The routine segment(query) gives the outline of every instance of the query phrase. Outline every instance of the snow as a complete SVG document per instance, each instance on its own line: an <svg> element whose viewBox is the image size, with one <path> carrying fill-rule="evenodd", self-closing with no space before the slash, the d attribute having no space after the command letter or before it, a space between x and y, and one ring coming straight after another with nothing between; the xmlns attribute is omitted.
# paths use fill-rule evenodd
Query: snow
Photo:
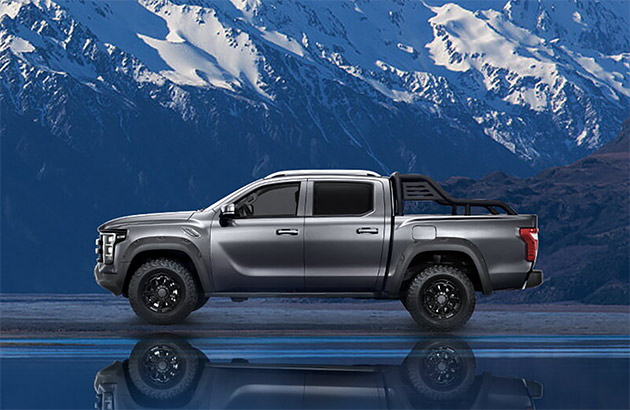
<svg viewBox="0 0 630 410"><path fill-rule="evenodd" d="M573 21L579 24L585 25L582 21L582 17L580 13L577 11L576 11L572 13Z"/></svg>
<svg viewBox="0 0 630 410"><path fill-rule="evenodd" d="M221 70L199 51L184 42L170 42L166 40L160 40L138 34L140 38L153 48L157 50L160 56L164 60L171 70L161 70L160 74L172 81L179 84L198 86L211 85L232 90L232 88Z"/></svg>
<svg viewBox="0 0 630 410"><path fill-rule="evenodd" d="M592 81L606 91L612 100L619 100L617 93L630 97L630 53L625 54L619 58L616 56L605 56L600 54L595 56L584 55L576 53L564 48L567 53L571 55L580 66L590 76Z"/></svg>
<svg viewBox="0 0 630 410"><path fill-rule="evenodd" d="M373 79L367 78L366 81L379 92L397 102L403 102L412 103L414 99L414 95L411 93L406 91L391 89L387 87L383 84L378 81Z"/></svg>
<svg viewBox="0 0 630 410"><path fill-rule="evenodd" d="M412 54L415 52L414 48L408 45L402 44L403 43L398 43L397 46L399 49L407 53Z"/></svg>
<svg viewBox="0 0 630 410"><path fill-rule="evenodd" d="M558 75L556 64L548 59L548 53L543 45L543 40L505 20L499 12L488 10L476 14L453 3L431 9L437 14L429 20L433 28L435 37L427 46L435 63L452 71L461 72L475 70L482 73L486 90L492 90L498 85L493 71L487 70L488 65L517 74L511 77L504 78L514 87L519 79L530 77L552 87ZM505 101L520 105L524 104L537 111L547 108L545 97L539 97L533 89L525 88L505 96Z"/></svg>
<svg viewBox="0 0 630 410"><path fill-rule="evenodd" d="M9 42L9 48L13 53L18 54L29 53L35 51L35 47L28 41L18 37L13 37Z"/></svg>
<svg viewBox="0 0 630 410"><path fill-rule="evenodd" d="M264 39L298 56L303 57L305 54L305 52L298 41L283 34L277 31L270 31L265 28L260 28L261 34Z"/></svg>
<svg viewBox="0 0 630 410"><path fill-rule="evenodd" d="M246 87L266 98L272 98L262 68L267 62L259 50L261 44L271 45L299 57L312 57L321 70L328 71L327 65L333 65L362 79L373 88L396 101L414 102L410 96L422 92L416 83L405 83L404 78L438 70L442 67L451 73L480 72L482 88L496 92L504 83L512 90L503 97L503 101L539 111L549 109L550 96L560 75L553 43L559 40L541 37L527 27L533 19L538 28L549 13L569 13L560 24L574 36L589 23L573 2L556 2L534 13L530 11L522 16L523 26L516 25L513 20L515 13L523 13L519 4L509 1L453 3L439 0L424 3L366 2L288 2L277 8L273 2L262 3L258 0L205 1L189 4L167 0L145 0L102 3L98 4L59 0L59 4L98 36L100 40L132 54L152 71L180 85L221 88L233 91ZM630 95L628 75L628 55L600 56L573 50L574 65L606 91L611 99L618 100L617 94ZM0 14L16 15L23 2L1 0ZM38 6L52 9L56 3L48 1ZM387 70L385 79L373 69ZM497 77L496 70L504 70L508 75ZM312 43L319 44L318 50L309 50ZM522 80L535 79L523 88ZM143 73L143 79L157 78Z"/></svg>
<svg viewBox="0 0 630 410"><path fill-rule="evenodd" d="M524 3L510 0L453 2L448 0L398 1L363 1L195 0L155 0L78 2L73 0L0 0L0 16L15 18L26 4L31 3L58 21L70 17L75 23L59 38L48 37L41 21L3 38L3 45L21 59L44 69L80 78L84 83L101 84L98 68L77 62L68 47L75 41L88 46L86 35L75 31L86 27L113 58L121 51L131 56L135 80L141 83L220 89L266 100L276 100L276 87L287 82L275 71L279 65L296 66L295 76L310 73L303 81L331 80L339 84L357 80L367 87L357 87L358 92L375 91L393 104L415 105L419 110L442 115L446 106L457 106L458 112L473 107L470 118L478 122L488 135L509 149L527 157L536 156L531 141L520 140L504 126L512 117L494 115L522 109L552 115L560 123L572 124L572 144L591 146L600 136L595 123L583 126L584 118L563 119L570 100L566 91L576 89L585 94L602 94L612 105L627 106L630 95L630 41L627 2L598 3L557 0ZM170 94L179 100L163 103L183 112L190 112L181 97ZM590 31L602 34L601 38L587 35ZM590 100L583 103L590 110Z"/></svg>
<svg viewBox="0 0 630 410"><path fill-rule="evenodd" d="M162 73L179 83L192 85L209 84L217 87L231 89L246 84L265 97L271 98L262 88L263 83L258 68L259 63L262 59L251 42L248 34L224 26L214 10L198 6L184 6L166 2L159 8L152 3L142 4L164 20L169 31L163 40L159 38L142 37L144 41L157 51L171 69Z"/></svg>
<svg viewBox="0 0 630 410"><path fill-rule="evenodd" d="M12 19L16 17L23 3L19 1L7 0L0 0L0 18L6 15Z"/></svg>
<svg viewBox="0 0 630 410"><path fill-rule="evenodd" d="M588 134L588 130L584 129L577 137L576 139L578 146L582 145L584 141Z"/></svg>

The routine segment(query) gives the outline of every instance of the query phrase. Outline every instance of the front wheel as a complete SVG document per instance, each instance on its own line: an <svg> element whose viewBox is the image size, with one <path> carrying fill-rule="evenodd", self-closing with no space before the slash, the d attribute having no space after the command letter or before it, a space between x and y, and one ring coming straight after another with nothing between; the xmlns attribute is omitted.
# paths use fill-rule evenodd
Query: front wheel
<svg viewBox="0 0 630 410"><path fill-rule="evenodd" d="M404 296L404 305L417 323L436 331L451 331L462 327L470 318L474 310L476 302L473 283L462 271L455 267L447 265L434 265L426 268L413 278Z"/></svg>
<svg viewBox="0 0 630 410"><path fill-rule="evenodd" d="M177 399L181 399L193 392L201 371L205 356L187 342L168 335L140 340L133 349L127 364L127 368L132 386L142 395L143 400L152 407L177 407Z"/></svg>
<svg viewBox="0 0 630 410"><path fill-rule="evenodd" d="M197 305L199 294L196 283L190 271L176 260L167 258L157 258L146 262L138 268L132 277L129 286L129 300L132 308L139 317L151 323L158 324L172 324L181 321L193 311Z"/></svg>
<svg viewBox="0 0 630 410"><path fill-rule="evenodd" d="M200 309L206 304L209 299L209 297L204 295L203 291L202 293L201 291L198 296L198 301L193 311L196 311Z"/></svg>

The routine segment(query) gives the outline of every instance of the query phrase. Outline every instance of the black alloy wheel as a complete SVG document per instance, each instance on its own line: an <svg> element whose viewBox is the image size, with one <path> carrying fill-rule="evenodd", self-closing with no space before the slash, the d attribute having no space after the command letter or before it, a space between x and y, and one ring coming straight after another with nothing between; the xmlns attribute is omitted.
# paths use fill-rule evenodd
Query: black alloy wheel
<svg viewBox="0 0 630 410"><path fill-rule="evenodd" d="M176 384L181 377L185 372L186 361L179 357L175 349L167 344L153 346L153 347L147 350L142 361L142 374L147 382L157 387L163 387Z"/></svg>
<svg viewBox="0 0 630 410"><path fill-rule="evenodd" d="M404 305L418 324L437 332L446 332L458 329L468 321L474 311L476 300L474 287L469 277L457 267L450 265L432 265L424 268L413 276L406 290L402 296Z"/></svg>
<svg viewBox="0 0 630 410"><path fill-rule="evenodd" d="M475 379L476 363L473 352L466 342L451 338L438 339L432 338L427 338L417 344L405 360L403 367L406 371L410 383L416 392L426 399L444 401L456 399L466 394ZM445 408L452 408L458 406L445 406Z"/></svg>
<svg viewBox="0 0 630 410"><path fill-rule="evenodd" d="M462 305L461 298L461 294L457 284L447 279L442 278L426 284L423 291L423 303L425 308L430 315L438 319L449 319L458 313Z"/></svg>
<svg viewBox="0 0 630 410"><path fill-rule="evenodd" d="M207 362L206 356L183 339L176 338L171 335L156 335L139 341L134 347L126 364L126 371L129 377L130 392L138 404L144 408L182 408L185 403L194 392L203 368L203 363Z"/></svg>
<svg viewBox="0 0 630 410"><path fill-rule="evenodd" d="M158 272L145 279L142 289L142 296L145 306L152 311L158 313L166 313L172 311L182 299L183 290L181 284L172 276L165 272Z"/></svg>
<svg viewBox="0 0 630 410"><path fill-rule="evenodd" d="M191 272L181 263L177 260L168 258L158 258L144 262L132 275L128 289L128 295L131 306L138 316L148 322L156 324L171 324L179 322L191 313L198 304L201 291L197 281Z"/></svg>

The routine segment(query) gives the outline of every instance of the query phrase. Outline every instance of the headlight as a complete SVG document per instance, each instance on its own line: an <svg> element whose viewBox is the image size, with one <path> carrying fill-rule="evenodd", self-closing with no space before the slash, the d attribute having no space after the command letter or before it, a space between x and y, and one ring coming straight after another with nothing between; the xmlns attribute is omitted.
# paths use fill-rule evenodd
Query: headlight
<svg viewBox="0 0 630 410"><path fill-rule="evenodd" d="M112 264L114 260L115 248L116 243L126 240L126 231L117 231L115 232L104 232L100 234L100 240L96 241L99 246L97 249L98 261L107 264Z"/></svg>
<svg viewBox="0 0 630 410"><path fill-rule="evenodd" d="M105 233L102 235L103 239L103 260L105 264L109 264L113 263L114 253L114 248L116 241L116 233Z"/></svg>

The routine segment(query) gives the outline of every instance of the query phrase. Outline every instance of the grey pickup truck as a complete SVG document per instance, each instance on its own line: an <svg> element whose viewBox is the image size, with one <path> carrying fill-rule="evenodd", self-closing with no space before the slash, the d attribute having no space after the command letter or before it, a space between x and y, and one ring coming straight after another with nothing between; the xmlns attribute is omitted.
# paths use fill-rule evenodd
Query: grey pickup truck
<svg viewBox="0 0 630 410"><path fill-rule="evenodd" d="M336 344L329 344L314 357L303 358L300 352L288 350L293 355L278 357L266 349L266 357L261 360L260 352L250 341L243 357L225 358L226 351L203 350L171 335L162 335L138 341L127 360L117 361L98 372L93 383L97 394L94 408L98 410L131 409L292 409L382 410L395 409L534 409L536 402L543 397L543 385L533 380L492 374L489 369L497 370L497 366L486 366L493 358L476 358L473 349L463 340L423 337L417 342L409 338L398 340L395 352L385 357L371 357L369 349L340 359Z"/></svg>
<svg viewBox="0 0 630 410"><path fill-rule="evenodd" d="M280 171L251 183L202 210L129 216L112 220L99 227L95 276L99 285L115 294L127 296L135 313L151 323L168 324L177 322L205 304L209 297L229 297L238 302L251 297L327 297L399 299L417 323L433 330L448 331L460 327L468 321L475 307L476 291L488 295L496 290L529 288L542 284L543 272L534 269L538 248L537 216L519 215L505 202L453 198L430 178L421 175L393 173L389 178L370 171L350 170Z"/></svg>

